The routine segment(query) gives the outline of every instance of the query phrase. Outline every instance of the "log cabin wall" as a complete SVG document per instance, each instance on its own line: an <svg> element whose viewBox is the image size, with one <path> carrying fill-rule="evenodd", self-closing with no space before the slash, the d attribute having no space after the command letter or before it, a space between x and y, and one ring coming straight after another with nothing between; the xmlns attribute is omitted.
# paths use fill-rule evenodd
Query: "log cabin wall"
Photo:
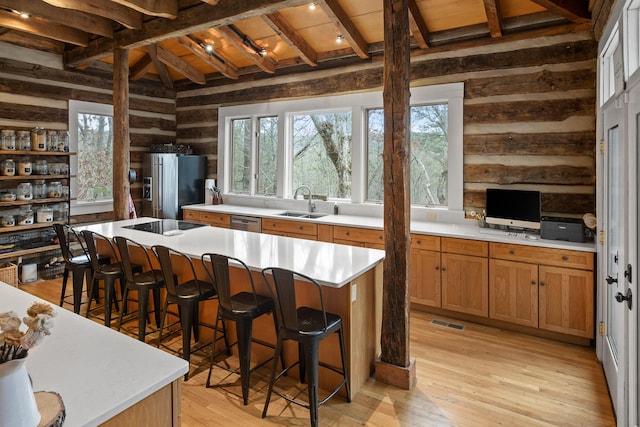
<svg viewBox="0 0 640 427"><path fill-rule="evenodd" d="M56 130L68 130L68 99L108 104L113 104L113 80L110 73L104 73L104 77L97 76L95 72L90 74L64 70L56 66L54 59L50 67L24 57L22 61L0 57L0 129L28 130L36 126ZM176 132L175 91L163 88L160 84L138 82L130 83L130 114L131 168L136 171L138 178L131 188L132 197L139 213L141 208L142 186L140 182L142 153L147 152L151 144L175 142ZM112 212L98 215L76 216L72 218L73 222L82 222L112 219Z"/></svg>
<svg viewBox="0 0 640 427"><path fill-rule="evenodd" d="M591 31L557 35L543 35L534 39L503 41L446 52L442 51L413 57L411 73L412 86L457 82L464 82L464 205L467 210L484 208L484 188L500 186L517 189L539 189L542 193L542 209L544 213L562 216L576 216L595 211L595 173L596 75L597 44ZM217 108L224 105L241 104L382 89L382 61L378 58L364 64L348 66L338 70L311 70L293 75L249 79L226 85L211 83L205 88L189 85L177 88L177 141L203 147L209 155L210 177L216 177L217 137Z"/></svg>

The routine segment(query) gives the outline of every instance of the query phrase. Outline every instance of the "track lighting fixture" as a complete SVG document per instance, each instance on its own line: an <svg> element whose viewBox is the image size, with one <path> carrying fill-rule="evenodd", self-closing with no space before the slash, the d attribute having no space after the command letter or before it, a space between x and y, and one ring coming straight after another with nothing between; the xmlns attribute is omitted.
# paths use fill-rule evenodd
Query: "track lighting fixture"
<svg viewBox="0 0 640 427"><path fill-rule="evenodd" d="M336 43L340 44L344 39L344 35L340 34L339 33L336 37Z"/></svg>

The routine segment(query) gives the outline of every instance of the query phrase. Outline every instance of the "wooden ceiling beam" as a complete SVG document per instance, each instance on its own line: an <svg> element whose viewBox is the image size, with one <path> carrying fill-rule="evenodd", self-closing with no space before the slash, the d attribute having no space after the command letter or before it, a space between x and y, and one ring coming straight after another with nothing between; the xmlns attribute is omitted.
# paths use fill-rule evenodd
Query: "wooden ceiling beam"
<svg viewBox="0 0 640 427"><path fill-rule="evenodd" d="M177 0L111 0L114 2L126 7L130 8L147 15L161 17L170 19L174 19L177 17L178 9L178 4Z"/></svg>
<svg viewBox="0 0 640 427"><path fill-rule="evenodd" d="M339 4L337 0L320 0L318 4L343 36L358 56L363 59L367 59L369 57L367 44L363 37L346 13Z"/></svg>
<svg viewBox="0 0 640 427"><path fill-rule="evenodd" d="M142 26L142 13L136 11L129 8L108 0L43 0L47 3L53 6L66 9L70 9L87 13L99 16L116 21L125 27L131 29L140 29Z"/></svg>
<svg viewBox="0 0 640 427"><path fill-rule="evenodd" d="M155 67L164 86L169 89L173 89L173 81L169 74L168 70L164 63L159 60L157 52L157 44L153 44L148 46L147 47L147 51L152 60Z"/></svg>
<svg viewBox="0 0 640 427"><path fill-rule="evenodd" d="M31 17L38 17L48 21L84 31L88 33L96 34L104 37L113 38L113 23L111 20L82 12L57 8L46 3L40 0L31 0L27 2L23 0L0 0L0 8L2 7L28 13Z"/></svg>
<svg viewBox="0 0 640 427"><path fill-rule="evenodd" d="M181 74L195 83L205 85L206 81L204 74L200 71L183 60L179 57L160 45L157 45L157 56L158 60Z"/></svg>
<svg viewBox="0 0 640 427"><path fill-rule="evenodd" d="M131 66L129 76L130 80L137 80L144 76L150 69L153 65L153 62L148 52L144 56L139 59L136 63Z"/></svg>
<svg viewBox="0 0 640 427"><path fill-rule="evenodd" d="M567 0L530 0L552 12L558 14L575 23L584 23L590 21L590 15L587 2L583 1Z"/></svg>
<svg viewBox="0 0 640 427"><path fill-rule="evenodd" d="M492 38L502 37L502 28L500 6L499 1L493 0L484 0L484 6L487 18L488 25L490 34Z"/></svg>
<svg viewBox="0 0 640 427"><path fill-rule="evenodd" d="M291 47L304 62L311 66L317 66L317 54L313 48L307 43L305 39L298 35L295 30L286 20L280 12L275 12L275 13L264 15L262 18L279 36L286 43Z"/></svg>
<svg viewBox="0 0 640 427"><path fill-rule="evenodd" d="M9 28L27 33L49 38L78 46L88 46L89 34L77 29L46 21L39 18L32 17L28 19L23 18L14 13L0 10L0 25L4 27Z"/></svg>
<svg viewBox="0 0 640 427"><path fill-rule="evenodd" d="M180 36L177 40L179 43L189 50L200 59L217 70L225 76L231 79L238 79L239 75L237 67L225 60L220 55L215 53L212 55L208 54L206 50L197 42L187 36Z"/></svg>
<svg viewBox="0 0 640 427"><path fill-rule="evenodd" d="M274 60L267 56L261 56L245 43L243 39L230 27L220 27L216 29L223 38L224 38L235 47L247 58L257 65L259 68L268 73L274 73L276 66Z"/></svg>
<svg viewBox="0 0 640 427"><path fill-rule="evenodd" d="M411 32L416 42L420 48L425 49L429 47L428 40L429 32L425 22L418 6L416 0L408 0L409 14L409 21Z"/></svg>
<svg viewBox="0 0 640 427"><path fill-rule="evenodd" d="M309 0L237 0L227 2L224 7L216 7L205 3L180 11L176 20L169 20L158 18L145 22L142 29L120 31L114 35L114 43L110 45L100 39L92 41L86 49L72 49L64 53L65 65L73 67L86 62L100 59L110 56L114 47L130 49L142 47L165 40L225 25L238 21L256 17L283 9L307 4ZM73 1L71 0L47 0L47 2L56 1Z"/></svg>

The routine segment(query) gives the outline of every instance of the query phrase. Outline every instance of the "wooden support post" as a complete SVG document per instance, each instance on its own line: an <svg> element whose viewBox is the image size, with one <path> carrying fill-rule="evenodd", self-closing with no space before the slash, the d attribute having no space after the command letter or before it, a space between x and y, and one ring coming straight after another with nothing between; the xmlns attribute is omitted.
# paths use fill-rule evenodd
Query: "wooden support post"
<svg viewBox="0 0 640 427"><path fill-rule="evenodd" d="M415 383L415 362L409 358L409 302L410 226L410 186L409 173L410 151L410 106L409 102L410 60L410 45L408 0L384 0L384 87L383 91L384 121L384 231L386 256L384 262L383 285L383 305L381 347L382 351L381 358L376 364L376 380L407 389L412 388Z"/></svg>
<svg viewBox="0 0 640 427"><path fill-rule="evenodd" d="M114 74L113 95L114 118L113 181L113 212L115 220L129 219L129 195L130 187L128 178L130 166L129 110L129 76L128 53L126 49L116 48L114 52L113 76Z"/></svg>

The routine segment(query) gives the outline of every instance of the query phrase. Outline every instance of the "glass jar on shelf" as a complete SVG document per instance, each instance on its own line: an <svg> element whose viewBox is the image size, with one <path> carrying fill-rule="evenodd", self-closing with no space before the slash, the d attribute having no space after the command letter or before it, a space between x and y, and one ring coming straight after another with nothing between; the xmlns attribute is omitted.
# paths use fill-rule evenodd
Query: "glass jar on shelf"
<svg viewBox="0 0 640 427"><path fill-rule="evenodd" d="M60 182L58 181L53 181L48 184L47 189L47 197L50 198L58 198L62 197L62 187Z"/></svg>
<svg viewBox="0 0 640 427"><path fill-rule="evenodd" d="M16 136L14 131L5 129L0 132L0 146L2 150L15 150L16 142Z"/></svg>
<svg viewBox="0 0 640 427"><path fill-rule="evenodd" d="M32 167L32 163L30 158L29 157L25 157L20 159L19 158L17 165L17 171L18 175L22 176L26 176L31 175L33 170Z"/></svg>
<svg viewBox="0 0 640 427"><path fill-rule="evenodd" d="M31 143L34 150L39 151L46 151L47 147L46 142L46 133L45 128L37 127L31 130Z"/></svg>
<svg viewBox="0 0 640 427"><path fill-rule="evenodd" d="M3 227L11 227L15 226L15 218L13 214L9 212L6 212L2 214L1 225Z"/></svg>
<svg viewBox="0 0 640 427"><path fill-rule="evenodd" d="M34 199L43 199L47 197L47 186L45 180L35 180L33 186L33 195Z"/></svg>
<svg viewBox="0 0 640 427"><path fill-rule="evenodd" d="M58 132L53 130L50 130L46 132L46 140L47 150L50 151L58 151L58 147L59 137Z"/></svg>
<svg viewBox="0 0 640 427"><path fill-rule="evenodd" d="M54 175L60 175L61 173L61 164L59 163L51 163L48 165L49 173L49 174Z"/></svg>
<svg viewBox="0 0 640 427"><path fill-rule="evenodd" d="M32 225L34 222L34 213L31 207L31 205L26 205L19 210L17 221L17 224L22 226L27 225Z"/></svg>
<svg viewBox="0 0 640 427"><path fill-rule="evenodd" d="M19 131L16 139L16 143L15 146L17 150L26 151L30 151L31 149L31 139L29 131Z"/></svg>
<svg viewBox="0 0 640 427"><path fill-rule="evenodd" d="M47 175L48 173L48 167L47 160L37 160L35 165L33 167L33 173L36 175Z"/></svg>
<svg viewBox="0 0 640 427"><path fill-rule="evenodd" d="M2 163L2 175L7 176L14 176L16 171L15 163L13 159L5 159Z"/></svg>
<svg viewBox="0 0 640 427"><path fill-rule="evenodd" d="M53 205L52 204L53 214L53 220L56 221L66 221L68 218L69 210L69 206L67 202L62 202L64 203L60 203Z"/></svg>
<svg viewBox="0 0 640 427"><path fill-rule="evenodd" d="M22 183L17 186L16 195L16 200L23 201L28 200L32 200L33 198L33 193L32 184L30 183Z"/></svg>
<svg viewBox="0 0 640 427"><path fill-rule="evenodd" d="M53 210L52 208L45 205L44 205L37 209L36 216L36 222L38 223L42 223L53 222Z"/></svg>
<svg viewBox="0 0 640 427"><path fill-rule="evenodd" d="M12 202L16 200L16 189L4 189L0 190L0 202Z"/></svg>
<svg viewBox="0 0 640 427"><path fill-rule="evenodd" d="M58 134L59 141L58 142L58 150L56 151L64 152L68 152L69 150L69 132L67 131L59 131Z"/></svg>

